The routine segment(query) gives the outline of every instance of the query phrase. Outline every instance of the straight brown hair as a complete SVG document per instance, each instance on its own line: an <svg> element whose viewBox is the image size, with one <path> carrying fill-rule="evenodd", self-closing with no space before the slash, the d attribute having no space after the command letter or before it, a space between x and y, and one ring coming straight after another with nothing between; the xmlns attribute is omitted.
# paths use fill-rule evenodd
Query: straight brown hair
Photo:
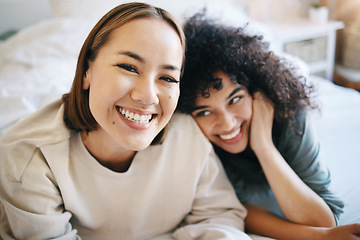
<svg viewBox="0 0 360 240"><path fill-rule="evenodd" d="M177 33L180 39L183 50L183 56L182 71L183 71L185 52L185 37L181 26L169 13L162 9L148 4L136 2L121 4L111 10L101 18L91 31L85 41L81 49L78 59L74 80L70 92L63 95L62 99L64 104L64 114L63 118L66 125L69 129L77 131L84 131L89 132L97 129L98 124L91 113L89 105L89 90L84 90L82 89L84 77L89 66L89 61L94 61L101 47L104 46L109 39L110 34L116 29L132 20L140 18L158 18L163 20L170 24ZM164 128L155 138L152 144L160 140L164 134Z"/></svg>

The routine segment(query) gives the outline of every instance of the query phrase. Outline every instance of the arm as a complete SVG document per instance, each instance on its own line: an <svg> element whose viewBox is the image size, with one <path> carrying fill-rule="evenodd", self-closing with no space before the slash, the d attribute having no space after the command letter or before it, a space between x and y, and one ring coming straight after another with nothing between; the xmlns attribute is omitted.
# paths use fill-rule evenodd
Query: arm
<svg viewBox="0 0 360 240"><path fill-rule="evenodd" d="M65 211L60 193L56 185L56 182L49 168L46 163L42 154L38 149L34 152L30 160L21 161L19 156L12 156L7 149L2 147L1 152L0 194L1 208L1 220L0 235L5 239L46 239L60 237L70 239L78 239L77 231L73 229L69 221L71 214Z"/></svg>
<svg viewBox="0 0 360 240"><path fill-rule="evenodd" d="M245 220L245 223L247 231L260 235L266 236L277 239L282 240L282 239L287 240L301 240L305 239L322 240L335 240L339 239L344 240L360 240L360 223L340 226L339 227L329 228L313 227L289 222L278 217L258 207L253 206L249 204L244 204L248 211L248 214Z"/></svg>
<svg viewBox="0 0 360 240"><path fill-rule="evenodd" d="M227 178L220 162L213 151L211 151L211 156L205 161L197 187L191 213L187 215L184 221L184 226L180 228L173 234L176 239L228 239L227 236L231 239L250 240L250 238L243 232L244 228L244 219L246 215L246 209L240 204L230 183Z"/></svg>
<svg viewBox="0 0 360 240"><path fill-rule="evenodd" d="M324 200L307 185L294 171L285 160L273 143L271 134L273 121L274 109L273 104L263 95L259 93L255 93L253 103L253 116L250 137L250 145L259 160L266 177L278 203L286 218L290 221L297 223L311 226L326 227L332 227L336 225L335 219L331 210Z"/></svg>

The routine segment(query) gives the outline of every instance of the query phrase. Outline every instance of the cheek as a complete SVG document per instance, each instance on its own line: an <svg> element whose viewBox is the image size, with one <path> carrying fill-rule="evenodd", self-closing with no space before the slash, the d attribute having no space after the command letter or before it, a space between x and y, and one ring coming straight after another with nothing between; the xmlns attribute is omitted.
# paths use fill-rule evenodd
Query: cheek
<svg viewBox="0 0 360 240"><path fill-rule="evenodd" d="M253 113L251 104L247 109L246 114L246 118L250 120L252 117L252 113Z"/></svg>
<svg viewBox="0 0 360 240"><path fill-rule="evenodd" d="M252 117L253 110L252 107L252 100L253 99L249 98L244 105L242 109L243 117L245 119L250 120Z"/></svg>
<svg viewBox="0 0 360 240"><path fill-rule="evenodd" d="M169 99L173 101L177 104L179 98L180 92L179 87L177 87L173 89L172 90L169 94Z"/></svg>
<svg viewBox="0 0 360 240"><path fill-rule="evenodd" d="M175 111L176 106L178 102L179 96L180 93L179 88L170 88L172 89L168 89L161 94L160 95L159 97L162 102L162 106L166 108L167 110L172 112Z"/></svg>
<svg viewBox="0 0 360 240"><path fill-rule="evenodd" d="M199 127L203 133L206 137L207 138L209 138L211 135L211 129L212 129L211 125L203 121L200 121L195 119L196 122Z"/></svg>

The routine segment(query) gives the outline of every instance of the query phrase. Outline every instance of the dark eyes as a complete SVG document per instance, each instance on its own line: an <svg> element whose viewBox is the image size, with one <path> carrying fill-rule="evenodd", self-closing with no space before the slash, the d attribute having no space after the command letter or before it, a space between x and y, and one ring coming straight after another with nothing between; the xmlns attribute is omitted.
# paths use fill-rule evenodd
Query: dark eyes
<svg viewBox="0 0 360 240"><path fill-rule="evenodd" d="M138 75L138 71L137 68L132 65L128 64L117 64L118 67L130 72L137 73ZM158 79L160 79L166 81L164 82L175 83L179 83L179 81L169 76L163 76Z"/></svg>
<svg viewBox="0 0 360 240"><path fill-rule="evenodd" d="M199 117L206 116L210 114L210 111L204 110L205 111L201 111L195 114L194 117Z"/></svg>
<svg viewBox="0 0 360 240"><path fill-rule="evenodd" d="M117 66L121 68L130 72L138 73L136 68L134 66L127 64L117 64Z"/></svg>
<svg viewBox="0 0 360 240"><path fill-rule="evenodd" d="M203 110L195 113L194 111L193 116L196 117L200 117L207 116L211 114L210 110ZM233 98L228 102L228 105L231 105L236 103L240 101L242 97L243 96L237 96Z"/></svg>
<svg viewBox="0 0 360 240"><path fill-rule="evenodd" d="M233 98L229 101L229 105L233 104L239 101L242 97L240 96L238 96Z"/></svg>
<svg viewBox="0 0 360 240"><path fill-rule="evenodd" d="M179 81L171 77L165 76L159 78L167 82L174 83L179 83Z"/></svg>

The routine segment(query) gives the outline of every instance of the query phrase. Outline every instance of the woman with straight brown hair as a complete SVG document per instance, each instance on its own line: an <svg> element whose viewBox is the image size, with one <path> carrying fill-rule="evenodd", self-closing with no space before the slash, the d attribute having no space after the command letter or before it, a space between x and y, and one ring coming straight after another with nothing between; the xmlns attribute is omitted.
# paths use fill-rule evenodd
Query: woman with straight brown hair
<svg viewBox="0 0 360 240"><path fill-rule="evenodd" d="M220 238L249 239L243 232L246 210L239 202L212 148L190 116L177 114L173 116L179 96L179 81L183 70L185 45L184 33L178 23L164 10L143 3L127 3L112 9L97 23L87 38L81 50L72 89L59 100L45 107L17 124L5 134L0 141L0 236L4 239L151 239L157 238L166 239L216 239ZM167 131L163 133L166 125Z"/></svg>

